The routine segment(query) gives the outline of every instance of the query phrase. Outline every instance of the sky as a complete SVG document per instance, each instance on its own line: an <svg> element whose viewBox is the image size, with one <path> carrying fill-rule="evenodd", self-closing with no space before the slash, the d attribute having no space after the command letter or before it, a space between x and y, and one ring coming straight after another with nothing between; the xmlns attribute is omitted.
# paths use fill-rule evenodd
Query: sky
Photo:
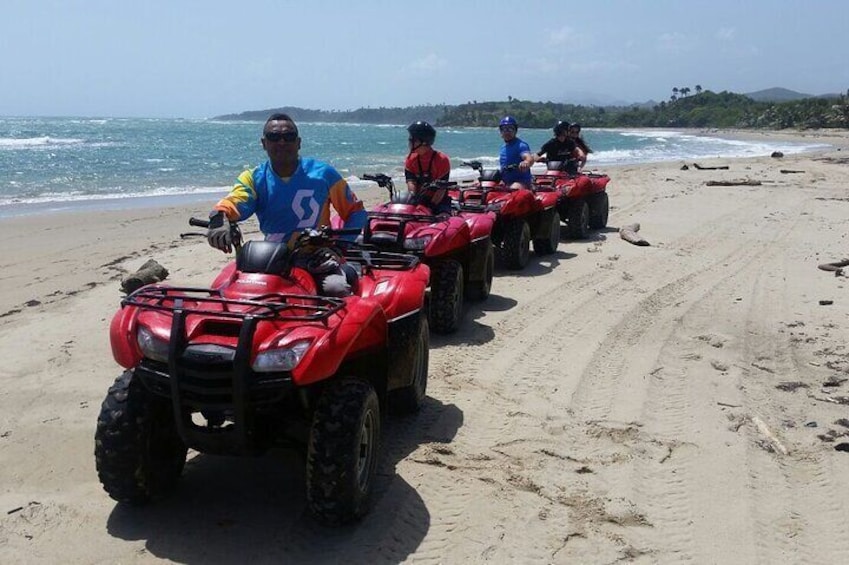
<svg viewBox="0 0 849 565"><path fill-rule="evenodd" d="M198 118L285 106L330 110L503 100L510 96L524 100L590 104L630 103L667 100L675 87L746 93L778 86L809 94L844 93L849 89L849 0L589 0L506 1L304 0L1 0L0 19L0 116L180 117Z"/></svg>

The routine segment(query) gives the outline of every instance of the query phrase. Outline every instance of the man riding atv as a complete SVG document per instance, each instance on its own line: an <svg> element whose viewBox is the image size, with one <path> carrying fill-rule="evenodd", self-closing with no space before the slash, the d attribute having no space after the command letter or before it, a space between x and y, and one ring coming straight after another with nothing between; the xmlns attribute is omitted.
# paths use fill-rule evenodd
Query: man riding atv
<svg viewBox="0 0 849 565"><path fill-rule="evenodd" d="M343 220L345 229L362 229L366 222L367 215L362 204L350 189L347 183L332 166L314 159L299 157L301 142L297 126L289 115L278 113L270 116L264 125L261 143L268 156L266 162L241 174L231 192L216 205L210 215L208 241L211 246L229 254L233 242L229 221L245 220L256 212L259 222L259 226L267 241L286 243L291 248L303 230L330 225L331 206ZM339 259L323 249L320 256L304 258L309 261L306 266L316 279L322 294L330 296L344 296L350 293L351 279L355 275L344 267ZM352 242L357 236L349 236Z"/></svg>

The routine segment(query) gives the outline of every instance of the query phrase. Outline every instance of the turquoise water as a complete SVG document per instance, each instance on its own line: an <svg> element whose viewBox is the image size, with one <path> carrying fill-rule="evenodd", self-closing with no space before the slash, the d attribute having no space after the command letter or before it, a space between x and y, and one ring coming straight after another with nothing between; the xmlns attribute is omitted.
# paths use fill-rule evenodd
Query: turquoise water
<svg viewBox="0 0 849 565"><path fill-rule="evenodd" d="M118 207L133 205L132 197L161 197L209 199L209 193L224 193L243 169L256 165L265 158L259 139L263 124L256 122L220 122L205 120L158 119L0 118L0 217L73 207ZM733 141L676 132L595 130L585 129L583 135L593 150L588 166L601 171L605 165L722 157L767 155L776 150L791 154L819 147L811 144L763 143ZM370 184L357 181L358 174L380 172L401 175L407 136L404 126L304 123L298 124L303 138L301 154L328 161L349 179L355 190L366 190ZM501 142L496 128L440 128L435 146L452 157L454 178L467 178L471 171L460 166L462 160L476 159L494 166ZM519 135L536 151L551 134L550 130L521 129Z"/></svg>

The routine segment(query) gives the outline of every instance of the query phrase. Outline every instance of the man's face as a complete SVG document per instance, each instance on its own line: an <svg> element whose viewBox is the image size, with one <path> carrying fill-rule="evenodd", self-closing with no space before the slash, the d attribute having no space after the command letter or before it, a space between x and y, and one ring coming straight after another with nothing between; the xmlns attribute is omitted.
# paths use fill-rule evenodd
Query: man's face
<svg viewBox="0 0 849 565"><path fill-rule="evenodd" d="M573 138L575 138L579 136L580 132L580 130L575 128L571 128L567 131L569 131L569 136Z"/></svg>
<svg viewBox="0 0 849 565"><path fill-rule="evenodd" d="M284 120L275 120L266 123L261 141L263 147L271 160L287 159L296 158L301 145L301 141L294 123Z"/></svg>
<svg viewBox="0 0 849 565"><path fill-rule="evenodd" d="M509 125L501 126L500 125L499 130L503 140L506 142L508 142L515 138L517 130L515 126Z"/></svg>

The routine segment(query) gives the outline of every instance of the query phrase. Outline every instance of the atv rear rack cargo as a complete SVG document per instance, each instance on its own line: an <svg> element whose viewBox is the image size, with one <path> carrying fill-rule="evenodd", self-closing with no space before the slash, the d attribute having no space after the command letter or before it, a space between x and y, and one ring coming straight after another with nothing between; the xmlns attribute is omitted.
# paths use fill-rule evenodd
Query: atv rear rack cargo
<svg viewBox="0 0 849 565"><path fill-rule="evenodd" d="M373 241L374 232L371 225L374 219L381 222L392 223L392 231L384 230L378 230L379 233L393 233L395 237L394 245L401 249L405 238L407 224L411 223L432 224L440 222L444 219L434 215L426 215L402 213L380 212L368 212L368 221L363 229L363 242L370 245Z"/></svg>

